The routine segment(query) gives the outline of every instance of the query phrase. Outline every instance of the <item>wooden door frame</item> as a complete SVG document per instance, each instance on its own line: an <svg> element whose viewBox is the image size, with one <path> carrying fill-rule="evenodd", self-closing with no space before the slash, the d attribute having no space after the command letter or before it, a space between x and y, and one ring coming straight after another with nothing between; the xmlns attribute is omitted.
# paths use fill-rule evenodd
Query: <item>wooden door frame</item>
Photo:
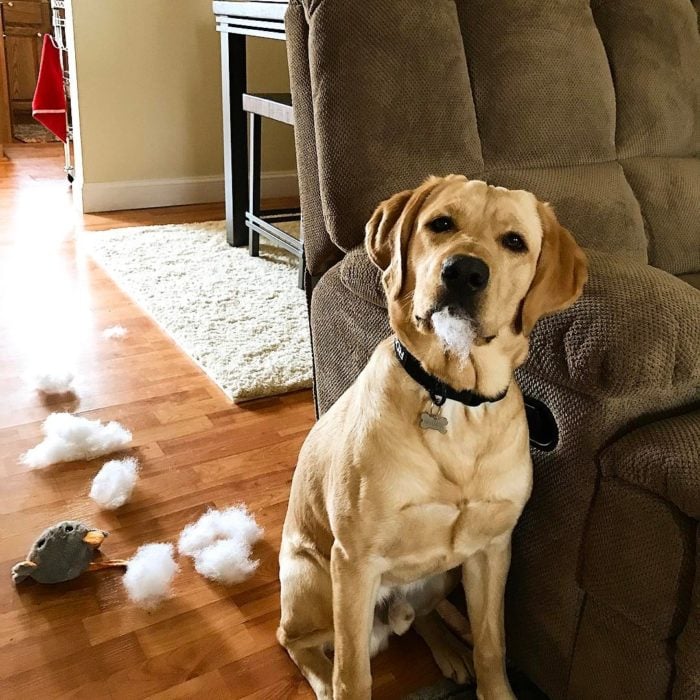
<svg viewBox="0 0 700 700"><path fill-rule="evenodd" d="M9 80L7 71L4 32L4 26L2 8L0 8L0 144L8 143L12 143L12 133L10 107L9 92ZM0 153L1 158L3 153Z"/></svg>

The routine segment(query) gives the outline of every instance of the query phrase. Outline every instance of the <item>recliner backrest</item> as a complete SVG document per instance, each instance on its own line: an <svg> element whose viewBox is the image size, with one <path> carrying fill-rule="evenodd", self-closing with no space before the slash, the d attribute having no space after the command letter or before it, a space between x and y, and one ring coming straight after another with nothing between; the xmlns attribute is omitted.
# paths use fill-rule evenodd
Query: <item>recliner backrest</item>
<svg viewBox="0 0 700 700"><path fill-rule="evenodd" d="M309 96L295 92L295 110L310 110L316 159L317 191L324 228L336 246L346 251L362 243L364 225L378 201L431 175L458 172L507 187L527 189L553 204L559 217L583 245L628 256L677 274L700 270L700 37L697 13L690 0L464 0L353 2L344 0L305 0Z"/></svg>

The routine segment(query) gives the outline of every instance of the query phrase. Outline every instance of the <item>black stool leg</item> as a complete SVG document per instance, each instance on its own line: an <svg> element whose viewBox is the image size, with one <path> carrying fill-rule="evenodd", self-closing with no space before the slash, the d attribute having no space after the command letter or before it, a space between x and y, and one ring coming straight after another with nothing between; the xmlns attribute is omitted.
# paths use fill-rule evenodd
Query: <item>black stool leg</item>
<svg viewBox="0 0 700 700"><path fill-rule="evenodd" d="M248 233L245 220L246 201L248 198L246 172L246 126L245 113L242 107L242 96L246 91L246 37L242 35L221 33L222 88L225 195L227 242L233 246L242 246L248 243Z"/></svg>
<svg viewBox="0 0 700 700"><path fill-rule="evenodd" d="M248 186L249 198L248 212L259 218L261 211L260 194L261 172L261 117L251 112L249 116L249 163L248 172L249 182ZM259 254L259 233L249 226L249 253L256 258Z"/></svg>

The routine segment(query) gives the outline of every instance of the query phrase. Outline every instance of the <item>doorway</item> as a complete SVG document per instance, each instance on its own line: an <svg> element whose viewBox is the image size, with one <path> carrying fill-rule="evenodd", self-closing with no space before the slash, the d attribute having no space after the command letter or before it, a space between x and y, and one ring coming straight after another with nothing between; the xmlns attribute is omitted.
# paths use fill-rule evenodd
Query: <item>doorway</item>
<svg viewBox="0 0 700 700"><path fill-rule="evenodd" d="M32 100L39 72L43 34L52 32L50 0L0 0L0 88L0 143L38 143L57 142L56 137L32 117Z"/></svg>

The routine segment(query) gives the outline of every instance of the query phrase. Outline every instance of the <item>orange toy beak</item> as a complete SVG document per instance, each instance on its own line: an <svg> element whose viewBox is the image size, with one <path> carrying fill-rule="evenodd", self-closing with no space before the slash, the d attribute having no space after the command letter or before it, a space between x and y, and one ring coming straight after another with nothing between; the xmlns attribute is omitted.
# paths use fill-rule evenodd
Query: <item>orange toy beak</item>
<svg viewBox="0 0 700 700"><path fill-rule="evenodd" d="M107 534L100 530L89 530L82 541L96 548L97 548L102 544Z"/></svg>

